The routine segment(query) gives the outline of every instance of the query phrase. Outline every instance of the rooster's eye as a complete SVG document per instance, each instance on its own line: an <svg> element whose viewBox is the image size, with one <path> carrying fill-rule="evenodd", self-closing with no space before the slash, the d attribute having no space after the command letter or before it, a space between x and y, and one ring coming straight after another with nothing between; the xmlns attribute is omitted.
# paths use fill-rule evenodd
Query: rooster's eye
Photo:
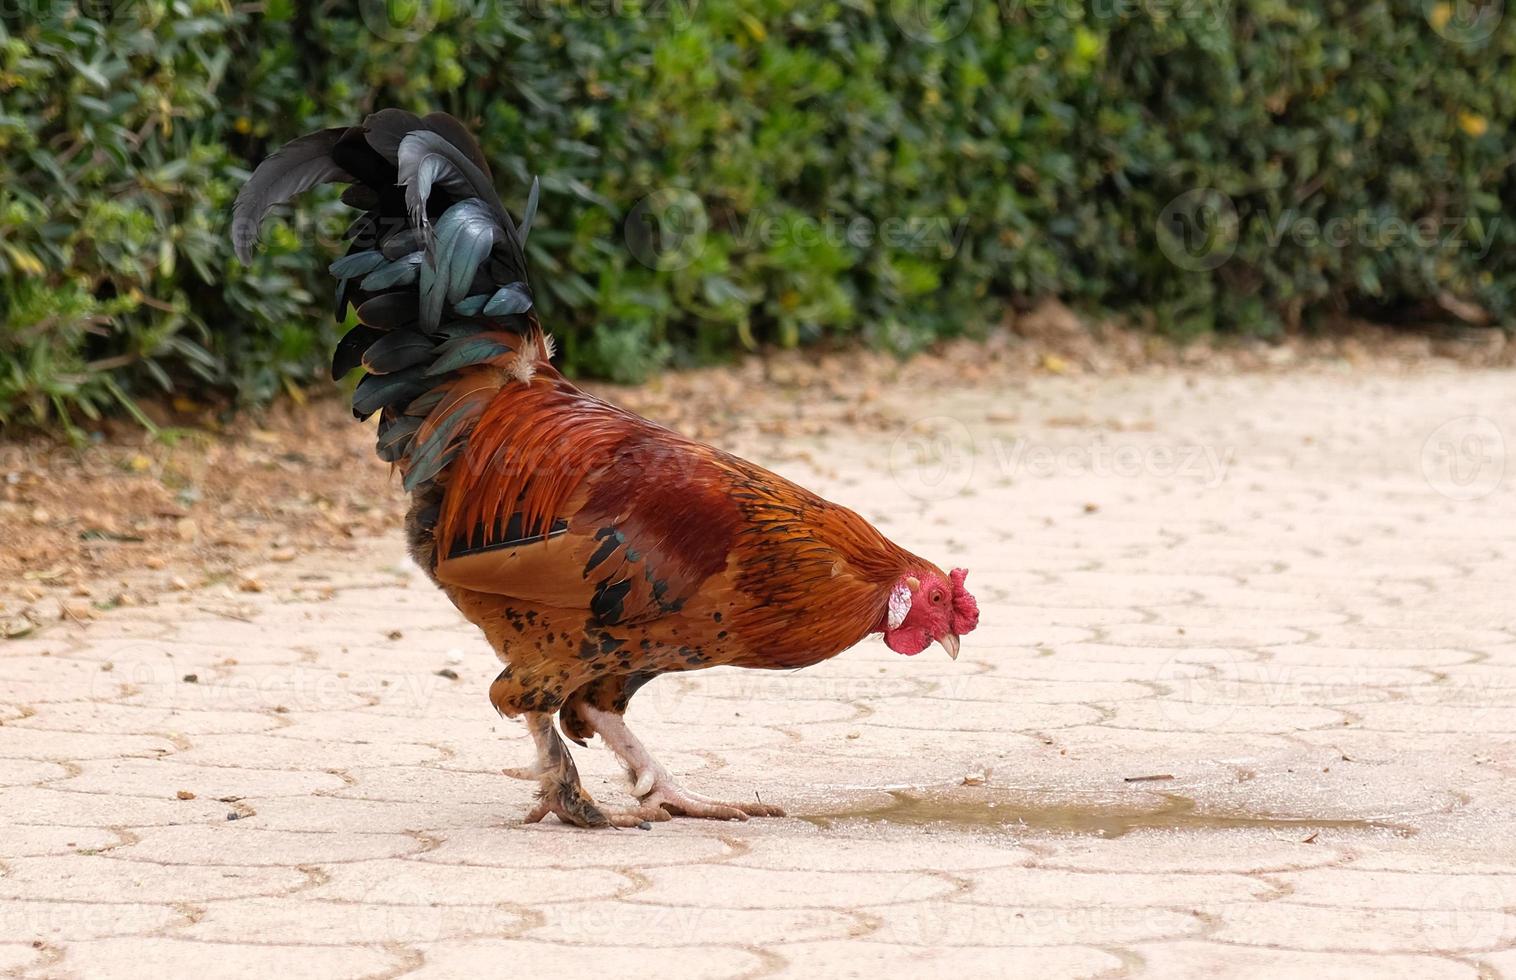
<svg viewBox="0 0 1516 980"><path fill-rule="evenodd" d="M934 591L931 596L931 602L940 604L942 602L944 597L942 592L938 591Z"/></svg>

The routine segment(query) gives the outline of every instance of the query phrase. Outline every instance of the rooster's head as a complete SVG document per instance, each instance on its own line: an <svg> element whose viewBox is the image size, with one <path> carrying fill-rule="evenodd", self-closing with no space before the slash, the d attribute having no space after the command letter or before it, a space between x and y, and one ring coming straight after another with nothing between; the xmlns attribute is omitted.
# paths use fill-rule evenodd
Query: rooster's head
<svg viewBox="0 0 1516 980"><path fill-rule="evenodd" d="M903 574L892 587L883 628L885 642L893 650L904 655L915 655L935 641L940 643L952 658L956 659L959 649L959 637L977 627L979 614L976 601L965 587L966 569L954 569L946 579L934 567Z"/></svg>

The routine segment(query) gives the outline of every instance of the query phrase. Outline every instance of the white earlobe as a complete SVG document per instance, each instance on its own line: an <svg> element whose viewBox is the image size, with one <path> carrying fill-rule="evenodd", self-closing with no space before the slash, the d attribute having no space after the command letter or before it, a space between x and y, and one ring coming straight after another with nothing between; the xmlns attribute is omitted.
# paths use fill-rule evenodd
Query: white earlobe
<svg viewBox="0 0 1516 980"><path fill-rule="evenodd" d="M896 585L890 596L886 621L888 629L893 630L898 629L904 622L912 606L912 592L903 582Z"/></svg>

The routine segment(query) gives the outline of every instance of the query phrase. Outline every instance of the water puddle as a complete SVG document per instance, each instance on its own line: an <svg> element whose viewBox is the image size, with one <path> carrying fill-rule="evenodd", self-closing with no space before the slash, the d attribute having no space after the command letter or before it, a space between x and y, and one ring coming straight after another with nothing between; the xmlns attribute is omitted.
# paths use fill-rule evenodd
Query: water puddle
<svg viewBox="0 0 1516 980"><path fill-rule="evenodd" d="M1136 800L1107 799L1047 801L1004 791L988 798L981 792L971 796L948 791L890 790L888 801L864 803L827 812L800 814L799 818L824 829L846 822L873 822L906 827L935 827L964 830L995 830L1068 836L1090 836L1111 839L1139 831L1263 830L1299 834L1325 830L1385 832L1404 837L1415 835L1416 828L1379 818L1315 817L1202 808L1195 799L1175 793L1146 793Z"/></svg>

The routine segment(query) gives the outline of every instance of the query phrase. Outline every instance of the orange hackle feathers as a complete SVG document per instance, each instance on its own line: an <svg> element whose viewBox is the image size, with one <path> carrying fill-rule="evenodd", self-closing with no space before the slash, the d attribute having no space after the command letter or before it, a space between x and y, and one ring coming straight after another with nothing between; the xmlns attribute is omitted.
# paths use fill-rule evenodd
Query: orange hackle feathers
<svg viewBox="0 0 1516 980"><path fill-rule="evenodd" d="M484 409L464 453L451 466L446 477L449 489L439 520L437 538L445 555L460 538L482 548L502 540L495 528L515 514L526 536L536 533L561 512L568 499L579 486L594 462L628 434L639 422L581 393L551 369L540 370L528 384L513 384L498 391Z"/></svg>

